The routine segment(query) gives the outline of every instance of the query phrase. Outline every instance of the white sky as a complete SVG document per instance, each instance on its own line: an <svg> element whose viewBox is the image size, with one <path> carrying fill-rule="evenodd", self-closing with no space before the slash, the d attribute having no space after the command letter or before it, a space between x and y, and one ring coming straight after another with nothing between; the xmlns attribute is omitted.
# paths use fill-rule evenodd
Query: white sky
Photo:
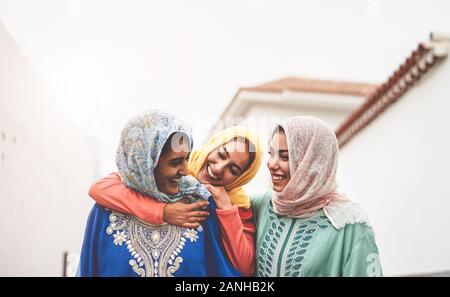
<svg viewBox="0 0 450 297"><path fill-rule="evenodd" d="M158 108L171 111L189 120L193 126L198 145L204 132L222 111L239 87L255 85L286 76L296 76L369 82L383 82L420 41L426 41L430 31L450 31L450 1L392 1L370 0L326 1L198 0L133 1L91 0L0 0L0 20L29 60L49 93L53 104L70 124L78 128L85 134L99 140L104 173L114 166L112 162L121 127L130 116L145 109Z"/></svg>

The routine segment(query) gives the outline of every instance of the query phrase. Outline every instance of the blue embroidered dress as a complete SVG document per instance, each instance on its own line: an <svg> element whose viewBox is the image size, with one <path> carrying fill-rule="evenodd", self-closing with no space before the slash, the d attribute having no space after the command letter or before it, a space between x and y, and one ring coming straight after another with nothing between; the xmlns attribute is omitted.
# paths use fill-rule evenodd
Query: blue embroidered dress
<svg viewBox="0 0 450 297"><path fill-rule="evenodd" d="M187 277L200 276L241 276L238 272L234 269L227 258L221 245L218 230L218 222L213 199L209 199L211 214L199 229L195 230L166 224L161 226L147 224L132 216L108 210L96 203L92 209L88 219L80 260L79 272L80 276L182 276Z"/></svg>

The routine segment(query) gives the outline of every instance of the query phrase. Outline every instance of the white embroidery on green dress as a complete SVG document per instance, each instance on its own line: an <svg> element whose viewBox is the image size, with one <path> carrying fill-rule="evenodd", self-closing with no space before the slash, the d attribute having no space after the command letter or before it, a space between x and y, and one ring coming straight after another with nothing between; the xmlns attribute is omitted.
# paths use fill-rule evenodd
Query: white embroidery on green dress
<svg viewBox="0 0 450 297"><path fill-rule="evenodd" d="M148 224L134 217L116 212L111 212L109 217L110 223L106 231L108 235L113 235L114 240L114 244L120 246L125 242L128 250L133 258L128 261L131 267L139 276L144 277L172 276L179 268L184 259L179 256L188 238L192 243L198 240L198 233L203 231L201 225L197 230L184 228L172 225L154 225Z"/></svg>
<svg viewBox="0 0 450 297"><path fill-rule="evenodd" d="M257 275L265 277L272 276L299 276L301 272L302 263L310 241L313 237L316 230L328 228L331 224L328 219L323 213L319 212L311 217L304 219L294 219L277 215L273 210L271 202L269 208L269 227L261 245L258 251L257 268Z"/></svg>

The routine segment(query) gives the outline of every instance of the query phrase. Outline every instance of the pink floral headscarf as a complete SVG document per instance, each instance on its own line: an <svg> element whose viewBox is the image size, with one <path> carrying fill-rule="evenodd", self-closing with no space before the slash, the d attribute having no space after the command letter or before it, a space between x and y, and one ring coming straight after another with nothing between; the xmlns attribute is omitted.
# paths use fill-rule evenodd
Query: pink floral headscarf
<svg viewBox="0 0 450 297"><path fill-rule="evenodd" d="M274 192L272 199L274 210L277 214L298 218L309 217L322 208L336 229L342 228L346 223L368 222L366 215L358 205L352 202L344 195L336 192L337 187L336 176L339 149L337 139L333 130L324 122L316 118L305 116L299 116L290 118L278 124L273 133L280 127L285 131L288 148L291 179L282 192Z"/></svg>

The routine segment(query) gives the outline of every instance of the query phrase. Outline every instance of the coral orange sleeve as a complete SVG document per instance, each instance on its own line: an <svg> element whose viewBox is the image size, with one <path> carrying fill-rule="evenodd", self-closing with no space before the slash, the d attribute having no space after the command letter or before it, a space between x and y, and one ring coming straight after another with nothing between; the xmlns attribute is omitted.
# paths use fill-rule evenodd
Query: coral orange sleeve
<svg viewBox="0 0 450 297"><path fill-rule="evenodd" d="M115 210L124 213L130 214L150 224L159 225L163 224L164 209L167 203L162 203L155 200L149 196L146 196L128 188L122 183L119 173L111 173L110 175L97 181L90 187L89 194L97 203L107 208Z"/></svg>
<svg viewBox="0 0 450 297"><path fill-rule="evenodd" d="M254 273L255 259L255 240L254 236L256 231L255 225L253 221L253 212L249 209L234 207L224 210L216 210L220 223L222 236L221 239L228 257L235 268L245 276L250 276Z"/></svg>

